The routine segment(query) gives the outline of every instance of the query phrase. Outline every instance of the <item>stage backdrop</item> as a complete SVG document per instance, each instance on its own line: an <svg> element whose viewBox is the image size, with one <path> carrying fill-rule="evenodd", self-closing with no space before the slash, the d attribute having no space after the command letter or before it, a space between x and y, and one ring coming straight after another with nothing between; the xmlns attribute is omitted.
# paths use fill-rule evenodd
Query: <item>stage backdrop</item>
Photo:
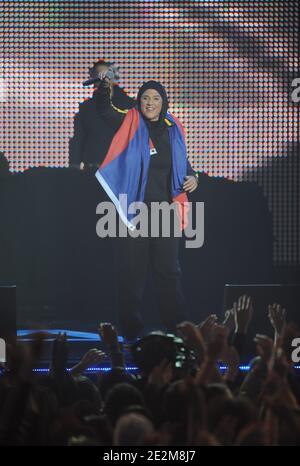
<svg viewBox="0 0 300 466"><path fill-rule="evenodd" d="M190 160L194 168L214 177L224 177L234 180L256 181L263 189L273 214L274 238L274 260L276 265L296 265L300 263L299 242L299 156L297 159L297 107L291 100L291 84L298 71L298 1L117 1L0 1L1 14L0 19L2 60L1 97L1 150L5 151L12 170L21 171L33 166L68 167L68 144L73 131L73 118L80 102L91 95L91 90L82 88L82 83L88 76L87 71L93 62L101 58L113 61L120 66L121 83L133 97L141 83L151 78L158 79L167 87L172 110L182 121L186 129Z"/></svg>

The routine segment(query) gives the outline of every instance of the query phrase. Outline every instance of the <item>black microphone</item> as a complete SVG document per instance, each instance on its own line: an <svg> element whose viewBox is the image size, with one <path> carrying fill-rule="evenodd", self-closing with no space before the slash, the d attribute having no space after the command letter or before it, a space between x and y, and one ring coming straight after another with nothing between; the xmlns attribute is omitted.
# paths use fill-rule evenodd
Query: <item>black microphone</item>
<svg viewBox="0 0 300 466"><path fill-rule="evenodd" d="M98 76L96 77L91 78L83 82L83 87L88 86L95 83L103 81L106 77L107 78L110 80L111 80L114 78L114 74L113 70L109 69L108 70L104 78L102 79L101 80Z"/></svg>

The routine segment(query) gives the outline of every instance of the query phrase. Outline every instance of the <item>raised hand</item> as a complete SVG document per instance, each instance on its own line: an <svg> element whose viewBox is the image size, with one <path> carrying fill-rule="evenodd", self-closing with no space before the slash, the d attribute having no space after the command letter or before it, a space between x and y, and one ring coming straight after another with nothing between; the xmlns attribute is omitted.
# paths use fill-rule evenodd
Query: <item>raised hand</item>
<svg viewBox="0 0 300 466"><path fill-rule="evenodd" d="M204 346L204 343L202 335L200 330L196 325L191 322L186 321L181 323L177 326L177 330L178 334L182 337L186 344L190 349L197 350L202 350Z"/></svg>
<svg viewBox="0 0 300 466"><path fill-rule="evenodd" d="M90 350L86 353L85 353L80 362L73 367L70 371L72 375L77 375L83 372L90 367L94 365L96 365L100 363L104 360L106 356L104 352L98 349L94 348Z"/></svg>
<svg viewBox="0 0 300 466"><path fill-rule="evenodd" d="M280 304L274 303L272 305L268 305L268 317L277 337L280 334L284 327L286 322L286 311Z"/></svg>
<svg viewBox="0 0 300 466"><path fill-rule="evenodd" d="M211 339L213 332L213 330L217 322L218 317L214 314L210 314L198 327L199 329L201 334L204 341L207 342Z"/></svg>
<svg viewBox="0 0 300 466"><path fill-rule="evenodd" d="M116 328L110 323L100 323L98 330L99 335L101 339L105 344L107 348L110 361L112 367L125 367L125 359L120 346L118 339L118 334Z"/></svg>
<svg viewBox="0 0 300 466"><path fill-rule="evenodd" d="M115 349L119 348L118 335L116 328L110 323L100 323L99 325L98 332L101 339L106 345L109 349Z"/></svg>
<svg viewBox="0 0 300 466"><path fill-rule="evenodd" d="M253 309L251 297L246 295L243 295L238 298L238 301L233 303L233 308L235 323L235 333L246 333L250 322L252 318L253 314Z"/></svg>
<svg viewBox="0 0 300 466"><path fill-rule="evenodd" d="M65 373L67 364L68 355L67 340L67 336L65 332L63 333L59 332L56 338L54 339L52 347L52 357L50 367L50 373L53 375L61 375Z"/></svg>

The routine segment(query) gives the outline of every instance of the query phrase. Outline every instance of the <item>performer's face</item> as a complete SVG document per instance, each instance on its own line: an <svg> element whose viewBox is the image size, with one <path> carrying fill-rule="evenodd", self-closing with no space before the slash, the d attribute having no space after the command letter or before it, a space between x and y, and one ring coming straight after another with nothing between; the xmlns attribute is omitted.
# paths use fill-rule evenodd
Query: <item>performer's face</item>
<svg viewBox="0 0 300 466"><path fill-rule="evenodd" d="M157 121L159 118L160 113L162 109L162 105L163 101L161 95L154 89L148 89L142 94L141 99L141 111L142 113L148 120L153 121Z"/></svg>

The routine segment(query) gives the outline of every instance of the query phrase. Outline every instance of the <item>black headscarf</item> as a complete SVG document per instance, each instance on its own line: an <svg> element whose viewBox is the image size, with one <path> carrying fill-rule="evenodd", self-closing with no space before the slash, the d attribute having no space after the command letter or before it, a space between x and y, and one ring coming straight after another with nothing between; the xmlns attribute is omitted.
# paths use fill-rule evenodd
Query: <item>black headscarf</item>
<svg viewBox="0 0 300 466"><path fill-rule="evenodd" d="M163 123L166 116L169 105L167 94L165 88L157 81L152 80L145 82L140 88L137 97L137 103L138 109L141 113L141 97L144 92L149 89L155 89L161 96L163 101L162 105L162 109L159 118L159 126ZM144 119L146 122L148 121L145 117Z"/></svg>

